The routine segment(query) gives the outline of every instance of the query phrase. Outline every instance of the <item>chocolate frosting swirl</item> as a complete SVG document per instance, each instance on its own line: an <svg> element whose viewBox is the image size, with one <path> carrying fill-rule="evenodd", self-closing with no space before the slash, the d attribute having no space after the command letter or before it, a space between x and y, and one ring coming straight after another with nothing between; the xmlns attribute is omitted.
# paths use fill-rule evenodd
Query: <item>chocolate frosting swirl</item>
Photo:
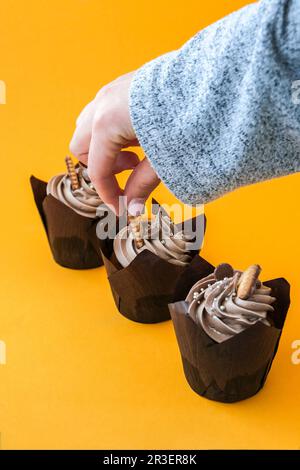
<svg viewBox="0 0 300 470"><path fill-rule="evenodd" d="M91 218L95 218L100 215L98 209L102 202L95 189L92 185L85 168L80 165L75 169L80 183L80 189L72 190L70 178L68 174L60 174L52 177L47 186L47 194L50 194L80 215Z"/></svg>
<svg viewBox="0 0 300 470"><path fill-rule="evenodd" d="M142 221L141 232L146 236L143 236L144 244L140 249L136 247L133 235L129 226L122 228L114 240L114 251L117 259L123 268L127 267L133 260L136 256L144 250L148 250L172 264L184 266L188 264L191 260L190 250L193 244L193 239L173 224L168 216L164 215L160 210L153 221Z"/></svg>
<svg viewBox="0 0 300 470"><path fill-rule="evenodd" d="M219 343L223 342L258 322L261 322L270 327L270 322L268 318L268 313L275 311L271 304L276 300L271 294L271 289L265 286L259 281L257 281L248 300L241 300L237 295L237 286L242 272L232 270L232 276L221 279L216 278L216 272L200 280L195 284L187 295L186 300L189 304L188 313L193 320L198 324L202 326L203 330L214 340Z"/></svg>

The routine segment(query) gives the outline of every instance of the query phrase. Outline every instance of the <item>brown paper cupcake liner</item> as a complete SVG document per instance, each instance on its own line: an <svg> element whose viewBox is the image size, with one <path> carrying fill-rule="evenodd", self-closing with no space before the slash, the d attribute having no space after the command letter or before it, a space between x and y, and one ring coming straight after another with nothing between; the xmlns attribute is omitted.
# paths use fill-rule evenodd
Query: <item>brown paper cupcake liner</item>
<svg viewBox="0 0 300 470"><path fill-rule="evenodd" d="M160 258L148 250L144 250L138 254L128 267L122 268L118 262L113 252L113 239L99 240L99 245L113 296L116 306L121 314L130 320L141 323L156 323L169 320L171 316L167 305L172 301L174 294L174 289L180 276L181 276L187 267L174 265ZM205 225L205 216L201 215L190 220L192 231L199 218L198 223ZM199 247L192 252L193 259L198 254L203 240L199 240ZM156 204L156 208L161 206L153 199L151 204Z"/></svg>
<svg viewBox="0 0 300 470"><path fill-rule="evenodd" d="M267 326L259 322L222 343L217 343L206 334L200 325L196 324L188 314L188 303L183 300L171 303L169 307L182 359L185 376L190 386L197 394L212 400L228 403L236 402L253 396L263 387L277 351L281 334L290 303L290 285L284 278L264 282L264 285L272 288L272 295L278 300L273 304L274 310L272 320L273 326ZM198 257L194 261L192 266L185 271L178 283L174 297L184 299L195 282L213 272L214 267L202 258Z"/></svg>
<svg viewBox="0 0 300 470"><path fill-rule="evenodd" d="M96 227L99 219L91 219L80 215L52 196L46 194L47 183L31 176L30 180L35 202L47 235L50 247L54 260L61 266L73 269L86 269L95 268L103 265L101 254L94 247L97 239L96 234Z"/></svg>

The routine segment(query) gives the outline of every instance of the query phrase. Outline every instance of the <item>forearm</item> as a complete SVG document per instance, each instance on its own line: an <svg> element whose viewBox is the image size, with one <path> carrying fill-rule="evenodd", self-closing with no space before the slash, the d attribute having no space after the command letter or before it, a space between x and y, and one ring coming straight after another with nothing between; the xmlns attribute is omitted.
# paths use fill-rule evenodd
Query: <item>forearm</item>
<svg viewBox="0 0 300 470"><path fill-rule="evenodd" d="M150 62L137 71L131 86L130 107L132 122L139 141L151 163L165 184L182 200L187 203L207 202L240 186L295 172L300 170L300 106L295 105L291 98L292 82L300 78L300 0L265 0L260 3L248 6L200 32L180 49Z"/></svg>

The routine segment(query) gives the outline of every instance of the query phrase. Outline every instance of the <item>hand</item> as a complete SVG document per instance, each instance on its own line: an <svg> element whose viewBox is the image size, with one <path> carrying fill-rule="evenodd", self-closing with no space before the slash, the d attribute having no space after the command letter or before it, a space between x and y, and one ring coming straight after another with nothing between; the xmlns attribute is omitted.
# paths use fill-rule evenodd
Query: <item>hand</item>
<svg viewBox="0 0 300 470"><path fill-rule="evenodd" d="M127 196L128 210L133 215L142 212L145 201L160 181L146 157L140 162L136 153L128 151L122 149L132 146L139 146L131 121L129 110L129 90L134 71L122 76L100 89L94 100L85 107L77 119L75 131L70 146L70 150L79 160L88 165L88 173L94 186L103 202L110 205L119 216L119 196ZM119 186L115 175L127 169L133 169L123 191Z"/></svg>

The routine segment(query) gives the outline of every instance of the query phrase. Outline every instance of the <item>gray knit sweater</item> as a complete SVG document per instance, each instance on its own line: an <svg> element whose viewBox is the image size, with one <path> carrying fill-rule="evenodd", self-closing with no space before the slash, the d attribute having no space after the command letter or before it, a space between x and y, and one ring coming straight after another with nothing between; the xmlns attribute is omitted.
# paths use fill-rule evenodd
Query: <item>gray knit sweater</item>
<svg viewBox="0 0 300 470"><path fill-rule="evenodd" d="M300 0L263 0L258 3L249 5L201 31L179 49L152 60L136 71L130 90L130 110L133 126L141 146L160 178L179 199L188 204L205 203L241 186L300 171Z"/></svg>

